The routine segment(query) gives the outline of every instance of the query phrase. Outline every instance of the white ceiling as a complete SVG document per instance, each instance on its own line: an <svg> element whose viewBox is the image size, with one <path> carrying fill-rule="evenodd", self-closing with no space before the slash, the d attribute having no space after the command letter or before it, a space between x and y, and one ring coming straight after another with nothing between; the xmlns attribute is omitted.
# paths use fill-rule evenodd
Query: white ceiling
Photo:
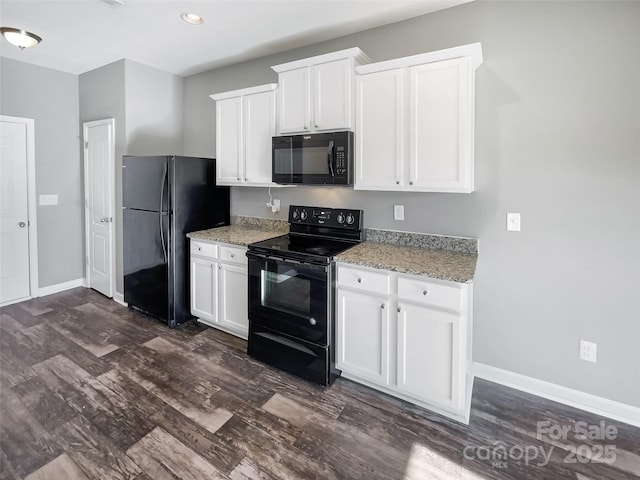
<svg viewBox="0 0 640 480"><path fill-rule="evenodd" d="M34 48L21 51L4 40L0 39L0 55L6 57L75 74L80 74L121 59L125 58L169 72L184 76L311 44L432 12L470 1L466 0L204 0L197 1L124 0L125 6L112 7L99 0L0 0L0 26L19 28L35 33L43 38L43 42ZM204 24L198 26L190 25L179 18L182 12L196 13L204 18Z"/></svg>

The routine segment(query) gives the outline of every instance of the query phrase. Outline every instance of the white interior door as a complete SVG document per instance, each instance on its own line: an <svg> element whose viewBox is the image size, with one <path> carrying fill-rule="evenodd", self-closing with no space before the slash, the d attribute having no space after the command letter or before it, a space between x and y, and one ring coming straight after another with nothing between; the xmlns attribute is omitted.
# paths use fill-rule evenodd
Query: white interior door
<svg viewBox="0 0 640 480"><path fill-rule="evenodd" d="M3 117L0 123L0 306L31 297L29 230L30 232L28 189L28 132L29 122L33 128L33 120L21 119L9 120L10 117Z"/></svg>
<svg viewBox="0 0 640 480"><path fill-rule="evenodd" d="M87 283L89 287L109 297L113 297L114 257L114 225L113 221L114 211L114 167L115 159L114 118L91 122L85 122L83 130L84 134L85 202L87 268Z"/></svg>

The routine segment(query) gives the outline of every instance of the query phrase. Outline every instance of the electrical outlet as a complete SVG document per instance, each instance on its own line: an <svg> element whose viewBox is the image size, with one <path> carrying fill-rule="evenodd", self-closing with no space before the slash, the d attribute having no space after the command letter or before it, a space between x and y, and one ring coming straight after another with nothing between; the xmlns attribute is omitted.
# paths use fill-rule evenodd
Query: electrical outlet
<svg viewBox="0 0 640 480"><path fill-rule="evenodd" d="M521 222L520 213L507 213L507 226L506 224L507 231L520 231L521 229Z"/></svg>
<svg viewBox="0 0 640 480"><path fill-rule="evenodd" d="M394 205L394 220L399 221L403 221L404 219L404 205Z"/></svg>
<svg viewBox="0 0 640 480"><path fill-rule="evenodd" d="M595 343L583 340L580 340L580 348L579 353L580 359L591 362L596 363L597 359L597 344Z"/></svg>
<svg viewBox="0 0 640 480"><path fill-rule="evenodd" d="M273 213L276 213L280 211L280 200L278 199L273 199L271 207Z"/></svg>

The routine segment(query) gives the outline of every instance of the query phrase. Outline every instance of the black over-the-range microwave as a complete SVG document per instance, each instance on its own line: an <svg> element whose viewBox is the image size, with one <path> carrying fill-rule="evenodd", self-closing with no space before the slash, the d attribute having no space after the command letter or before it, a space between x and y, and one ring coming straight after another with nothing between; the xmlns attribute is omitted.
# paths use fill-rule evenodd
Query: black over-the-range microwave
<svg viewBox="0 0 640 480"><path fill-rule="evenodd" d="M347 131L272 137L272 181L279 184L320 185L338 185L345 186L353 184L353 132Z"/></svg>

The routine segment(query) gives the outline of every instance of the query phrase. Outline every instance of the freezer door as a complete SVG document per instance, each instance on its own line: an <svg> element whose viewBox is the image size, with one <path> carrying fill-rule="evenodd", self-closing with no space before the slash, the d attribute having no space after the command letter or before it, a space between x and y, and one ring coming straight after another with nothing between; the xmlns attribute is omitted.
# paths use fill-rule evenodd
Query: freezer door
<svg viewBox="0 0 640 480"><path fill-rule="evenodd" d="M172 289L169 279L171 274L168 261L169 229L170 215L134 209L123 209L123 250L124 296L125 302L132 308L165 321L170 321L170 313L172 309Z"/></svg>
<svg viewBox="0 0 640 480"><path fill-rule="evenodd" d="M123 156L122 174L123 194L123 207L151 211L169 211L170 193L168 189L169 164L167 156Z"/></svg>

